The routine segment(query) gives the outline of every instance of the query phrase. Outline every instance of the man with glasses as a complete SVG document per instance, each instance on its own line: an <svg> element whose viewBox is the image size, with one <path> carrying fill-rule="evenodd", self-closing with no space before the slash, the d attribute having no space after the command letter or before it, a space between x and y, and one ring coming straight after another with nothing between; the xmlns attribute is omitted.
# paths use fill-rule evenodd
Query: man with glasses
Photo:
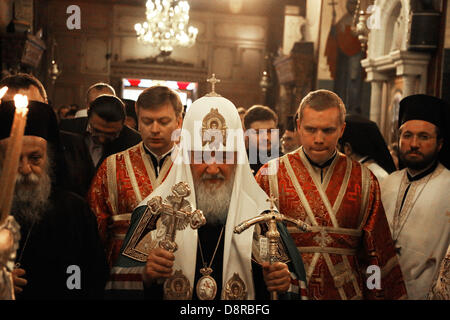
<svg viewBox="0 0 450 320"><path fill-rule="evenodd" d="M450 243L450 226L449 221L450 203L448 199L450 187L450 154L449 150L450 132L448 128L450 124L450 113L449 106L441 99L425 95L414 95L405 98L400 102L399 123L399 154L400 166L405 169L395 172L383 180L381 187L381 197L392 234L408 293L409 299L425 299L436 276L441 262Z"/></svg>
<svg viewBox="0 0 450 320"><path fill-rule="evenodd" d="M100 235L106 247L109 264L113 264L117 257L130 222L131 213L137 205L157 187L162 183L172 165L171 153L174 149L174 141L171 136L175 130L181 127L183 106L177 93L164 86L153 86L143 91L139 96L136 102L136 110L139 132L143 140L127 149L109 156L100 166L93 180L88 193L88 203L97 217ZM112 117L108 123L93 113L90 122L93 144L111 138L118 133L124 122L117 122Z"/></svg>
<svg viewBox="0 0 450 320"><path fill-rule="evenodd" d="M65 155L68 166L68 172L71 190L79 194L84 197L87 193L92 179L97 169L104 160L111 155L124 150L140 142L141 138L138 132L124 125L125 117L126 117L124 104L120 99L112 95L101 95L94 100L90 104L87 117L68 119L61 121L62 139L65 149Z"/></svg>

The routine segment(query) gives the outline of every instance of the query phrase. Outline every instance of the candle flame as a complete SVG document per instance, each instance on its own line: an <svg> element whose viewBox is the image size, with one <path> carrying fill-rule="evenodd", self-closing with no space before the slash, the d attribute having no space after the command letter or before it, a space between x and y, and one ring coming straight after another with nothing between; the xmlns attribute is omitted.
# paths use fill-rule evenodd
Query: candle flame
<svg viewBox="0 0 450 320"><path fill-rule="evenodd" d="M14 97L15 107L16 105L16 111L21 113L24 114L28 111L28 107L27 109L28 103L28 99L26 95L16 94Z"/></svg>
<svg viewBox="0 0 450 320"><path fill-rule="evenodd" d="M8 87L5 86L1 88L0 91L0 99L2 99L2 98L6 93L8 91Z"/></svg>

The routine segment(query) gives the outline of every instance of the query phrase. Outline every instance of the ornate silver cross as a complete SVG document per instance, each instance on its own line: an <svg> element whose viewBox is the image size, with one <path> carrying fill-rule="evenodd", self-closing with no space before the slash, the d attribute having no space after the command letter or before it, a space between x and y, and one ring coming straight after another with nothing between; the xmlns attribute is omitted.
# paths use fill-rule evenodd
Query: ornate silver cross
<svg viewBox="0 0 450 320"><path fill-rule="evenodd" d="M164 238L159 242L159 246L171 252L175 252L177 249L177 245L175 241L176 231L185 229L189 223L192 229L197 229L205 224L206 220L201 210L192 211L190 204L185 198L189 196L191 192L189 185L184 182L179 182L172 187L172 195L167 196L163 203L161 196L153 197L147 204L152 215L161 215L162 223L166 228Z"/></svg>
<svg viewBox="0 0 450 320"><path fill-rule="evenodd" d="M250 227L255 224L268 224L268 230L265 235L269 241L269 259L270 265L278 261L278 243L280 236L280 234L277 228L277 222L288 222L293 224L303 232L307 232L311 231L311 227L299 219L295 219L284 215L274 211L275 207L275 203L277 199L271 194L269 198L266 201L271 203L270 210L268 213L263 213L259 215L242 222L234 228L234 233L240 234L241 233ZM277 292L273 291L275 292L271 292L271 300L277 300Z"/></svg>

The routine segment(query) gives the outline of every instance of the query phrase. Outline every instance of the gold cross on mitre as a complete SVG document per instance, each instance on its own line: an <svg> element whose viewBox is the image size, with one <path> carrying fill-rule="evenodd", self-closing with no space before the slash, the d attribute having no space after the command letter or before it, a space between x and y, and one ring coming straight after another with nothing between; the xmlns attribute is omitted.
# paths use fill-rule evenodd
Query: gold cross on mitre
<svg viewBox="0 0 450 320"><path fill-rule="evenodd" d="M205 96L219 96L220 98L220 95L215 92L215 87L216 83L220 83L221 80L216 78L215 74L213 73L211 78L207 79L207 82L211 83L212 87L211 90L212 91Z"/></svg>

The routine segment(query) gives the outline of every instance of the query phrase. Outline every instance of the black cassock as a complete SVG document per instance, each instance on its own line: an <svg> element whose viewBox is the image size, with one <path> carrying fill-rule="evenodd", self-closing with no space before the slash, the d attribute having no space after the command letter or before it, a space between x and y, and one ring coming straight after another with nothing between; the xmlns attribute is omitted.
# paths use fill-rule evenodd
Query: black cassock
<svg viewBox="0 0 450 320"><path fill-rule="evenodd" d="M104 288L109 272L106 261L104 250L99 238L96 219L84 199L73 193L60 190L52 192L49 208L38 222L34 226L21 224L21 239L16 260L26 272L25 278L28 282L21 293L17 294L17 300L26 299L98 299L103 297ZM77 283L78 274L81 280Z"/></svg>

